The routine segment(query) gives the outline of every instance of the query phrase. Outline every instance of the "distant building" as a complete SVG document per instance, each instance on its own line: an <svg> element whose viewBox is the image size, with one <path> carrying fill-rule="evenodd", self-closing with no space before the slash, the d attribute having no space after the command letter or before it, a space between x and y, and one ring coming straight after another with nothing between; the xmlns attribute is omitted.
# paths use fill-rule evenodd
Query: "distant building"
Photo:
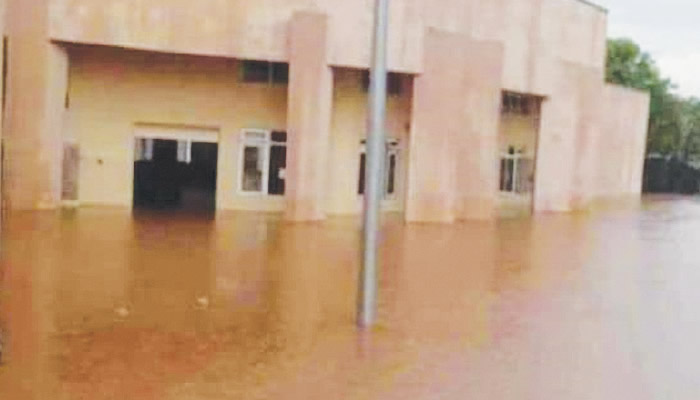
<svg viewBox="0 0 700 400"><path fill-rule="evenodd" d="M215 209L283 212L291 221L323 220L327 215L360 214L363 189L365 123L373 1L265 0L195 1L171 0L5 0L5 40L4 199L10 209L57 208L63 201L77 206L162 207L198 206ZM607 12L599 7L579 0L392 0L389 42L389 92L385 179L385 210L403 213L408 221L449 222L534 212L568 211L587 207L599 199L639 197L641 189L649 101L648 94L604 84Z"/></svg>

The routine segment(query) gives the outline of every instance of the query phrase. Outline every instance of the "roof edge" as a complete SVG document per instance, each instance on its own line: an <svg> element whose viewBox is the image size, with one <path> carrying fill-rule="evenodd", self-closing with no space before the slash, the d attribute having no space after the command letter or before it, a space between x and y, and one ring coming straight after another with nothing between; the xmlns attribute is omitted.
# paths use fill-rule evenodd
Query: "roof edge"
<svg viewBox="0 0 700 400"><path fill-rule="evenodd" d="M607 14L609 11L608 9L600 5L588 0L574 0L594 8L602 12Z"/></svg>

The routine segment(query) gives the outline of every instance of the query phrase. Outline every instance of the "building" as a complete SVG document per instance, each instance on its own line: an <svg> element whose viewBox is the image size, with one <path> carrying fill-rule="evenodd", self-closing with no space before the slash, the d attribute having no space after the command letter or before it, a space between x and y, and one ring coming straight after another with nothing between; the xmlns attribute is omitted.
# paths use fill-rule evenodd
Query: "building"
<svg viewBox="0 0 700 400"><path fill-rule="evenodd" d="M311 0L5 0L5 35L4 202L9 209L52 209L66 202L84 206L136 206L204 204L219 210L276 211L295 221L323 220L327 215L358 214L361 210L362 174L373 1ZM407 221L446 222L467 219L486 219L519 212L561 212L585 208L599 200L640 197L649 100L647 94L604 84L607 11L581 0L392 0L389 42L389 95L385 210L403 213Z"/></svg>

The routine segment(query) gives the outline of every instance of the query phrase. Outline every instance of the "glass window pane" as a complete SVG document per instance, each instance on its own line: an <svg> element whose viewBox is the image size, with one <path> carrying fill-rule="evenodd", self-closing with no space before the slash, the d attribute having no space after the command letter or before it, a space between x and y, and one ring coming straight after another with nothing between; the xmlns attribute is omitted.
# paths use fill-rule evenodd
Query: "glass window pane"
<svg viewBox="0 0 700 400"><path fill-rule="evenodd" d="M401 75L397 73L389 73L387 77L387 91L389 95L397 96L401 94L402 82Z"/></svg>
<svg viewBox="0 0 700 400"><path fill-rule="evenodd" d="M287 133L282 131L273 131L271 134L271 139L273 142L280 143L286 143L287 141Z"/></svg>
<svg viewBox="0 0 700 400"><path fill-rule="evenodd" d="M276 146L272 145L270 149L269 171L268 180L268 194L273 195L283 195L285 191L286 154L286 146Z"/></svg>
<svg viewBox="0 0 700 400"><path fill-rule="evenodd" d="M243 81L250 83L270 83L271 68L271 64L269 62L261 61L244 61L242 65L243 73Z"/></svg>
<svg viewBox="0 0 700 400"><path fill-rule="evenodd" d="M512 184L513 160L506 158L501 158L500 186L500 190L504 192L512 192Z"/></svg>
<svg viewBox="0 0 700 400"><path fill-rule="evenodd" d="M243 178L242 187L243 191L252 192L261 192L262 190L263 177L262 158L262 151L261 147L247 146L244 149L243 172Z"/></svg>
<svg viewBox="0 0 700 400"><path fill-rule="evenodd" d="M284 84L288 83L289 79L289 64L285 63L272 63L272 83Z"/></svg>
<svg viewBox="0 0 700 400"><path fill-rule="evenodd" d="M360 164L360 168L358 182L358 194L360 195L364 195L365 189L365 179L366 161L366 157L365 153L361 153Z"/></svg>
<svg viewBox="0 0 700 400"><path fill-rule="evenodd" d="M515 160L513 159L508 159L506 162L506 191L511 192L515 191L514 190L514 184Z"/></svg>
<svg viewBox="0 0 700 400"><path fill-rule="evenodd" d="M530 97L522 97L520 107L521 105L521 114L525 115L529 115L531 110L530 103Z"/></svg>
<svg viewBox="0 0 700 400"><path fill-rule="evenodd" d="M518 193L531 193L533 189L534 160L527 158L520 158L517 162L517 168L516 185Z"/></svg>
<svg viewBox="0 0 700 400"><path fill-rule="evenodd" d="M387 172L388 170L387 185L387 195L393 195L395 192L395 184L396 164L397 158L396 154L390 154L388 162L388 167Z"/></svg>

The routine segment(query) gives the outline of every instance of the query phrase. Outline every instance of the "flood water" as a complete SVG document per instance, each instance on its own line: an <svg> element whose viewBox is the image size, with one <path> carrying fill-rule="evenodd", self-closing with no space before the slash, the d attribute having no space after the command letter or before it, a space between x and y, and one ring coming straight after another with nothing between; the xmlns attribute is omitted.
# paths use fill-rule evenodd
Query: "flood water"
<svg viewBox="0 0 700 400"><path fill-rule="evenodd" d="M697 399L700 394L700 200L689 198L647 198L638 209L614 210L586 215L551 215L528 219L454 225L404 225L397 216L388 218L383 232L379 324L369 332L358 331L354 323L359 252L359 223L354 219L333 219L321 224L287 224L272 216L238 213L222 213L216 220L186 215L140 214L135 217L123 210L17 213L6 217L3 229L0 298L3 362L0 366L0 399L413 399L563 400L634 399Z"/></svg>

